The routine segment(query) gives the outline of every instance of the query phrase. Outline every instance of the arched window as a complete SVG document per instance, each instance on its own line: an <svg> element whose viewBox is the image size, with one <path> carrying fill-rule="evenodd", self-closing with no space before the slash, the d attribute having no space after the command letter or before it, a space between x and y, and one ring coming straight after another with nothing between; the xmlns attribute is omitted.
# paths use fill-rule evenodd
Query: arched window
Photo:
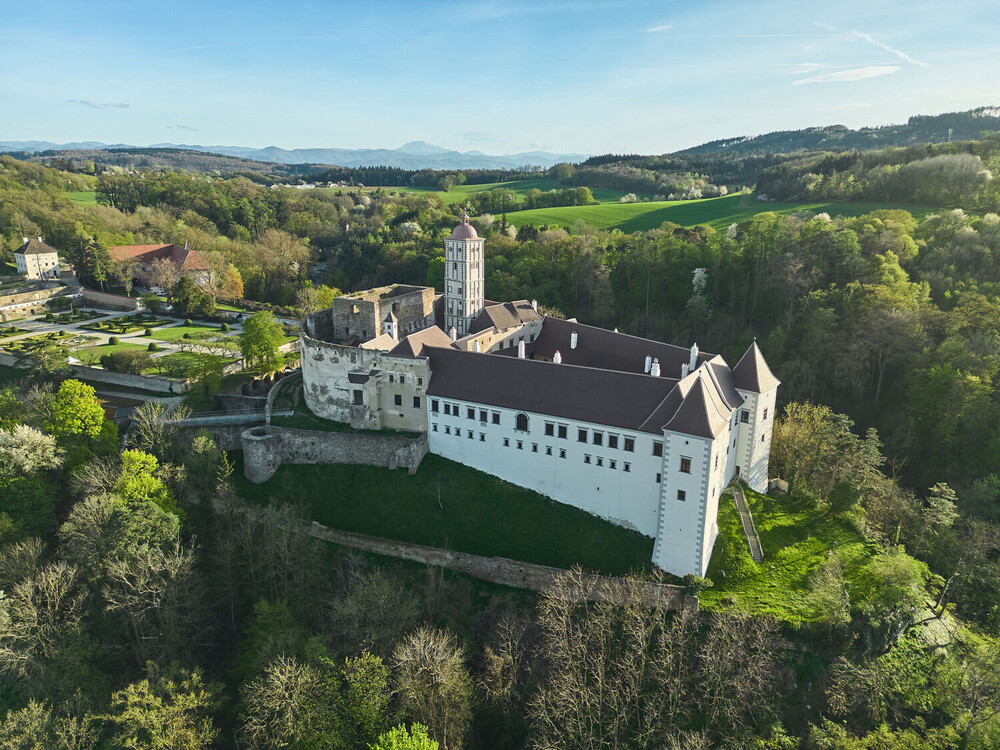
<svg viewBox="0 0 1000 750"><path fill-rule="evenodd" d="M516 417L516 430L521 431L528 431L528 417L523 413L519 413Z"/></svg>

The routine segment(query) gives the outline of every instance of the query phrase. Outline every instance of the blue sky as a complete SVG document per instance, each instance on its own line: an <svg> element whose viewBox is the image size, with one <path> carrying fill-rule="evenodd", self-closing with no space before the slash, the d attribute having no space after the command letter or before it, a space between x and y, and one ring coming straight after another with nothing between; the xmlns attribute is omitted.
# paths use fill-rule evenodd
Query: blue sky
<svg viewBox="0 0 1000 750"><path fill-rule="evenodd" d="M995 0L942 3L858 1L660 2L597 0L346 2L190 2L0 1L0 140L93 140L144 145L159 142L295 147L395 147L411 140L426 140L448 148L504 153L533 149L585 153L625 152L662 153L717 138L834 123L856 126L903 122L910 114L932 114L1000 103L1000 14Z"/></svg>

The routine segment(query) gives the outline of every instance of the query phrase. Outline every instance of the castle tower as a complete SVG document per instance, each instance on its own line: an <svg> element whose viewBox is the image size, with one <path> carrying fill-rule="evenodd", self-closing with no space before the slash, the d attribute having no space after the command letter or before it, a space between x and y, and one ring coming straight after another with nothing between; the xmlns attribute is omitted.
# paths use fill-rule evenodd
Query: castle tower
<svg viewBox="0 0 1000 750"><path fill-rule="evenodd" d="M470 223L467 213L463 212L462 221L445 241L444 314L444 330L449 331L454 327L459 338L467 334L473 319L484 307L484 268L483 264L484 242Z"/></svg>
<svg viewBox="0 0 1000 750"><path fill-rule="evenodd" d="M766 491L768 481L769 457L776 406L776 394L780 381L774 376L763 357L755 339L751 346L731 372L733 383L744 402L740 410L736 458L736 473L754 490L760 492Z"/></svg>

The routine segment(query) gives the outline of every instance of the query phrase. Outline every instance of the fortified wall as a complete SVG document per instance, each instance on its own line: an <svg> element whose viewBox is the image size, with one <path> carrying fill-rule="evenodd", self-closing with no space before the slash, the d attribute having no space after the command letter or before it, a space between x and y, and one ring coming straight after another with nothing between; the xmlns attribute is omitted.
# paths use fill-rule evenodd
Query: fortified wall
<svg viewBox="0 0 1000 750"><path fill-rule="evenodd" d="M331 310L332 336L329 340L344 343L354 343L368 341L385 332L384 323L386 317L391 312L398 321L398 338L402 337L435 324L434 304L435 294L433 287L393 285L350 294L335 298Z"/></svg>
<svg viewBox="0 0 1000 750"><path fill-rule="evenodd" d="M281 464L348 464L378 466L392 469L406 468L410 474L415 473L428 449L427 436L409 437L346 432L326 432L269 426L260 426L245 430L241 435L245 476L252 482L259 484L271 478Z"/></svg>
<svg viewBox="0 0 1000 750"><path fill-rule="evenodd" d="M427 432L426 390L430 376L429 362L423 358L392 356L378 350L366 349L337 342L334 310L323 310L307 317L300 332L301 366L305 386L303 390L307 406L318 417L349 424L356 429L395 429Z"/></svg>

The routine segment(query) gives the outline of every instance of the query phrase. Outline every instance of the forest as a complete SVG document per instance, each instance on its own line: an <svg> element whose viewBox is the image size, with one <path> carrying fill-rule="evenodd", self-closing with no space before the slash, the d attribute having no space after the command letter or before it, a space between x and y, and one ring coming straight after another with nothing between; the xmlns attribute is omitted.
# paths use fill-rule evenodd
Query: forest
<svg viewBox="0 0 1000 750"><path fill-rule="evenodd" d="M755 336L781 384L771 472L789 482L789 501L854 530L869 548L872 562L857 571L835 551L807 579L808 617L793 620L723 601L694 618L643 607L575 603L572 596L529 596L438 573L335 551L296 531L305 519L290 497L277 497L269 509L247 508L234 491L231 461L206 434L193 437L145 406L124 452L86 385L43 371L0 389L0 691L0 747L103 747L586 748L990 748L1000 743L1000 477L1000 216L977 206L948 206L918 222L906 211L884 209L856 218L762 213L723 232L666 224L647 233L505 226L504 216L472 211L486 242L486 289L490 299L537 299L549 313L724 355L732 365ZM442 285L444 239L465 206L388 190L270 190L247 180L149 172L93 178L0 156L0 234L7 257L23 236L43 235L87 273L106 246L186 241L237 269L249 299L310 309L333 292L396 282ZM65 193L97 188L103 206L74 205ZM734 577L745 563L724 544L715 553ZM948 633L946 643L927 641L927 622Z"/></svg>

